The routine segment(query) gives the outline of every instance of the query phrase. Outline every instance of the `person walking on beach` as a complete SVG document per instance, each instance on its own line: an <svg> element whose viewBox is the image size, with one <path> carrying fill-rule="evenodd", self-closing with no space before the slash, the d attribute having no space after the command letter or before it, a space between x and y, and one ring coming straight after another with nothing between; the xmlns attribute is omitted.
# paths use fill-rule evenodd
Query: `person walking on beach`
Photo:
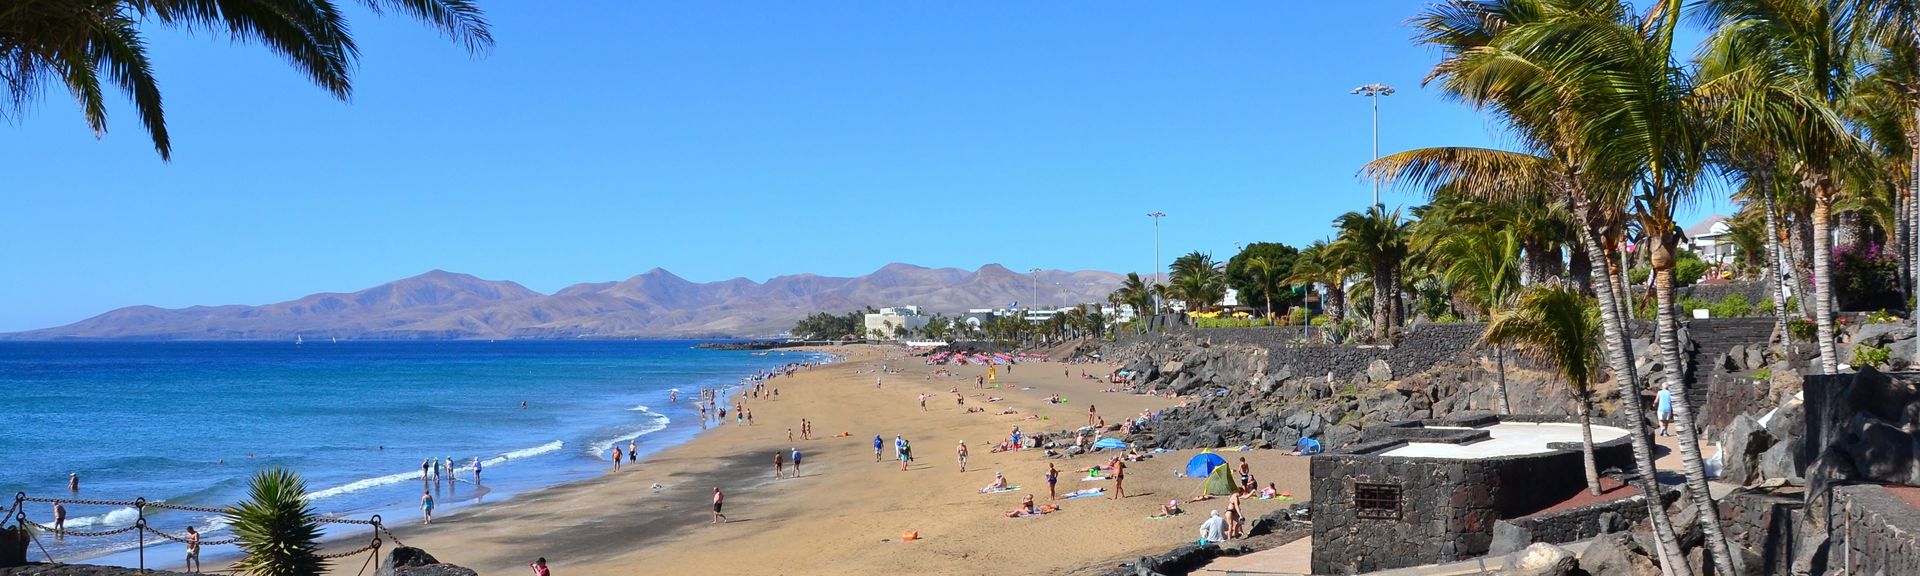
<svg viewBox="0 0 1920 576"><path fill-rule="evenodd" d="M421 468L422 470L422 477L423 481L428 480L431 478L430 469L432 466L432 459L431 458L423 460Z"/></svg>
<svg viewBox="0 0 1920 576"><path fill-rule="evenodd" d="M423 491L423 496L421 500L421 507L423 511L424 520L424 524L430 525L432 521L432 514L434 506L434 500L431 491Z"/></svg>
<svg viewBox="0 0 1920 576"><path fill-rule="evenodd" d="M616 470L619 469L624 458L624 455L620 447L616 445L612 449L612 456L613 466Z"/></svg>
<svg viewBox="0 0 1920 576"><path fill-rule="evenodd" d="M880 462L882 459L883 445L883 437L877 433L873 440L873 448L876 462Z"/></svg>
<svg viewBox="0 0 1920 576"><path fill-rule="evenodd" d="M477 457L473 457L473 465L474 483L476 486L480 485L480 479L483 465L481 460Z"/></svg>
<svg viewBox="0 0 1920 576"><path fill-rule="evenodd" d="M532 569L534 576L550 576L550 572L545 557L540 557L530 564L530 568Z"/></svg>
<svg viewBox="0 0 1920 576"><path fill-rule="evenodd" d="M56 539L64 539L64 525L67 516L67 512L63 505L58 501L53 501L52 506L54 520L53 524L55 532Z"/></svg>
<svg viewBox="0 0 1920 576"><path fill-rule="evenodd" d="M713 491L713 516L712 525L726 521L726 516L722 513L722 509L724 500L724 495L719 487L715 487Z"/></svg>
<svg viewBox="0 0 1920 576"><path fill-rule="evenodd" d="M186 539L186 553L185 557L186 567L188 572L201 572L200 559L199 560L201 537L195 528L191 526L186 526L187 535Z"/></svg>
<svg viewBox="0 0 1920 576"><path fill-rule="evenodd" d="M776 450L774 457L774 462L776 469L776 479L784 478L784 453Z"/></svg>
<svg viewBox="0 0 1920 576"><path fill-rule="evenodd" d="M959 470L962 474L965 472L968 459L968 448L963 439L959 443L957 450L957 457L959 466Z"/></svg>
<svg viewBox="0 0 1920 576"><path fill-rule="evenodd" d="M1058 477L1058 471L1050 461L1045 477L1048 487L1050 500L1057 500L1057 493L1056 488Z"/></svg>
<svg viewBox="0 0 1920 576"><path fill-rule="evenodd" d="M637 439L629 441L627 453L629 463L637 462Z"/></svg>
<svg viewBox="0 0 1920 576"><path fill-rule="evenodd" d="M790 443L794 441L795 437L794 438L793 428L788 428L787 433L788 439Z"/></svg>
<svg viewBox="0 0 1920 576"><path fill-rule="evenodd" d="M791 459L793 467L793 477L796 478L800 477L801 473L800 468L801 467L802 453L794 446L791 450Z"/></svg>
<svg viewBox="0 0 1920 576"><path fill-rule="evenodd" d="M1125 499L1124 482L1126 463L1116 456L1112 461L1114 488L1114 494L1109 498L1116 499Z"/></svg>

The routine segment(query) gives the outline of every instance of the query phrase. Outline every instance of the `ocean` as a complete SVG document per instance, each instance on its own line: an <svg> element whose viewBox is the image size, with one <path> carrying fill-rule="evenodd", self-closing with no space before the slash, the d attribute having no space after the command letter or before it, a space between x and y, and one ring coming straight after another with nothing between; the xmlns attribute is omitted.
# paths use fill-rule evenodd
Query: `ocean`
<svg viewBox="0 0 1920 576"><path fill-rule="evenodd" d="M436 488L436 512L504 499L514 493L602 474L611 446L637 440L642 456L685 441L701 430L695 399L700 388L736 386L742 378L786 363L823 360L823 354L777 351L762 354L696 349L694 341L309 342L0 342L0 511L12 507L15 492L34 497L151 501L220 508L244 498L250 474L269 467L288 467L307 480L311 504L319 513L363 519L377 512L389 524L418 521L422 460L452 458L461 468L457 484L443 478ZM127 564L136 536L127 533L114 537L41 539L55 559ZM130 507L69 505L68 529L99 531L132 525L138 516ZM193 525L211 540L227 536L216 514L149 509L148 523L173 534ZM51 522L51 505L31 502L24 509L36 522ZM473 485L470 465L476 457L484 464L480 486ZM79 474L80 492L67 491L68 473ZM671 389L679 389L679 403L668 403Z"/></svg>

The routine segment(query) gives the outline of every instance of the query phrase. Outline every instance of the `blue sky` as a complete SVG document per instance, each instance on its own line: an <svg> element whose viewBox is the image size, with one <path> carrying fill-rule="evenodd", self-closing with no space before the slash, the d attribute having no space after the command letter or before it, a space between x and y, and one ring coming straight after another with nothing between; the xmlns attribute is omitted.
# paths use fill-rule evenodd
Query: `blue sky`
<svg viewBox="0 0 1920 576"><path fill-rule="evenodd" d="M351 291L436 268L517 281L545 293L576 282L622 279L658 265L697 282L804 272L857 276L894 261L930 266L1146 270L1154 263L1150 211L1163 210L1163 258L1197 249L1229 257L1239 242L1303 243L1329 235L1331 218L1366 204L1371 190L1355 173L1370 156L1367 100L1348 91L1378 81L1399 90L1381 103L1382 149L1501 143L1495 125L1418 85L1436 54L1412 43L1405 22L1425 1L1213 3L1093 2L1019 3L485 2L499 45L479 59L410 20L351 12L363 55L352 102L334 101L264 50L216 36L148 28L173 133L174 161L163 164L125 106L113 108L110 135L96 141L65 92L50 91L24 116L0 127L1 182L0 331L60 325L124 305L260 304L322 291ZM1419 198L1388 191L1388 205L1417 204ZM1728 209L1705 204L1688 217Z"/></svg>

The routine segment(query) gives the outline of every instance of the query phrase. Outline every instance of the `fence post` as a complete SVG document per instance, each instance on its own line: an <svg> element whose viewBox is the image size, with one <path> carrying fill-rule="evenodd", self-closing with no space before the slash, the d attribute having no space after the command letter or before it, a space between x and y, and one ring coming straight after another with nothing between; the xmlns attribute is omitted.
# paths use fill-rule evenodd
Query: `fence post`
<svg viewBox="0 0 1920 576"><path fill-rule="evenodd" d="M139 571L144 574L146 570L144 563L144 537L146 530L147 522L144 516L144 509L145 501L143 497L138 497L135 501L134 505L138 516L136 521L135 530L138 535L138 549Z"/></svg>

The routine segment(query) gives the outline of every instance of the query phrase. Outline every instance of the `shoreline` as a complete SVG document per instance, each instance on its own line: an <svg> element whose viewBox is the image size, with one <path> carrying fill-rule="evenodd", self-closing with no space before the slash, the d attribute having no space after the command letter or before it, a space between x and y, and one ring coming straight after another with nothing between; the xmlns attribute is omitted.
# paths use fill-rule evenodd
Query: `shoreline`
<svg viewBox="0 0 1920 576"><path fill-rule="evenodd" d="M1189 541L1210 507L1225 509L1225 499L1186 505L1189 515L1162 522L1145 519L1169 498L1190 498L1199 481L1172 475L1194 451L1171 453L1129 465L1128 499L1061 500L1062 512L1030 519L1006 519L1020 495L977 493L996 470L1046 503L1042 473L1050 461L1061 469L1060 493L1113 483L1078 480L1073 470L1103 461L1102 455L1048 460L1037 449L993 454L989 449L1013 425L1035 433L1084 426L1089 401L1116 420L1178 403L1165 398L1100 392L1105 382L1072 377L1077 368L1102 375L1114 366L1033 362L999 374L1006 389L973 390L977 366L949 367L951 378L931 374L936 369L892 346L833 346L840 360L768 382L783 392L780 400L744 400L757 418L754 426L716 426L616 471L521 493L510 499L452 511L427 528L413 523L390 527L401 540L449 562L487 573L521 570L537 556L569 574L628 574L639 568L662 573L835 574L911 570L936 574L970 574L1004 569L996 558L1016 562L1018 573L1094 573ZM1231 460L1246 455L1260 478L1298 496L1290 501L1247 501L1250 519L1306 498L1306 461L1269 450L1223 454ZM891 458L876 464L870 445L875 434L903 434L914 444L916 459L904 473ZM807 456L804 476L775 481L765 461L793 445ZM711 489L717 485L727 492L728 524L709 525ZM816 439L787 442L784 432L803 417L816 421ZM956 439L969 443L972 467L960 474L953 453ZM990 407L991 413L963 413L949 390L965 393L966 407ZM921 541L900 542L905 530L921 531ZM922 392L935 395L924 410L914 400ZM329 543L324 552L351 550L345 543ZM1060 406L1045 401L1052 393L1066 397ZM875 376L889 383L875 391ZM883 364L897 373L878 374Z"/></svg>
<svg viewBox="0 0 1920 576"><path fill-rule="evenodd" d="M443 490L434 482L437 516L503 504L528 494L601 479L600 465L609 465L606 450L591 450L609 441L602 439L570 443L521 458L543 458L529 461L536 468L546 466L563 478L552 481L532 480L524 467L499 468L514 453L540 448L522 449L489 457L487 471L489 480L476 487L471 479L471 467L463 465ZM636 435L644 461L660 452L684 445L719 427L702 428L687 414L688 425L678 422ZM389 529L417 525L423 517L418 507L402 501L326 513L326 517L361 521L379 515ZM106 550L57 557L60 562L135 567L142 553L137 543L129 542ZM321 546L327 554L366 545L366 527L348 524L322 524ZM149 568L177 567L184 554L184 545L149 536L144 551ZM824 348L782 351L797 356L791 363L812 362L821 365L840 361L841 355ZM203 552L204 561L216 566L226 566L242 557L238 550L230 546L213 546ZM741 373L724 384L708 384L718 393L730 396L744 389L740 379L762 373L758 370ZM701 383L682 384L682 396L696 395ZM230 532L206 532L213 541L231 537ZM337 490L344 486L310 487L315 493ZM358 482L378 481L385 477L377 473ZM609 442L624 444L630 437L621 436ZM691 400L683 396L678 404L692 406ZM382 550L390 550L395 546L389 539ZM417 477L399 483L420 482Z"/></svg>

